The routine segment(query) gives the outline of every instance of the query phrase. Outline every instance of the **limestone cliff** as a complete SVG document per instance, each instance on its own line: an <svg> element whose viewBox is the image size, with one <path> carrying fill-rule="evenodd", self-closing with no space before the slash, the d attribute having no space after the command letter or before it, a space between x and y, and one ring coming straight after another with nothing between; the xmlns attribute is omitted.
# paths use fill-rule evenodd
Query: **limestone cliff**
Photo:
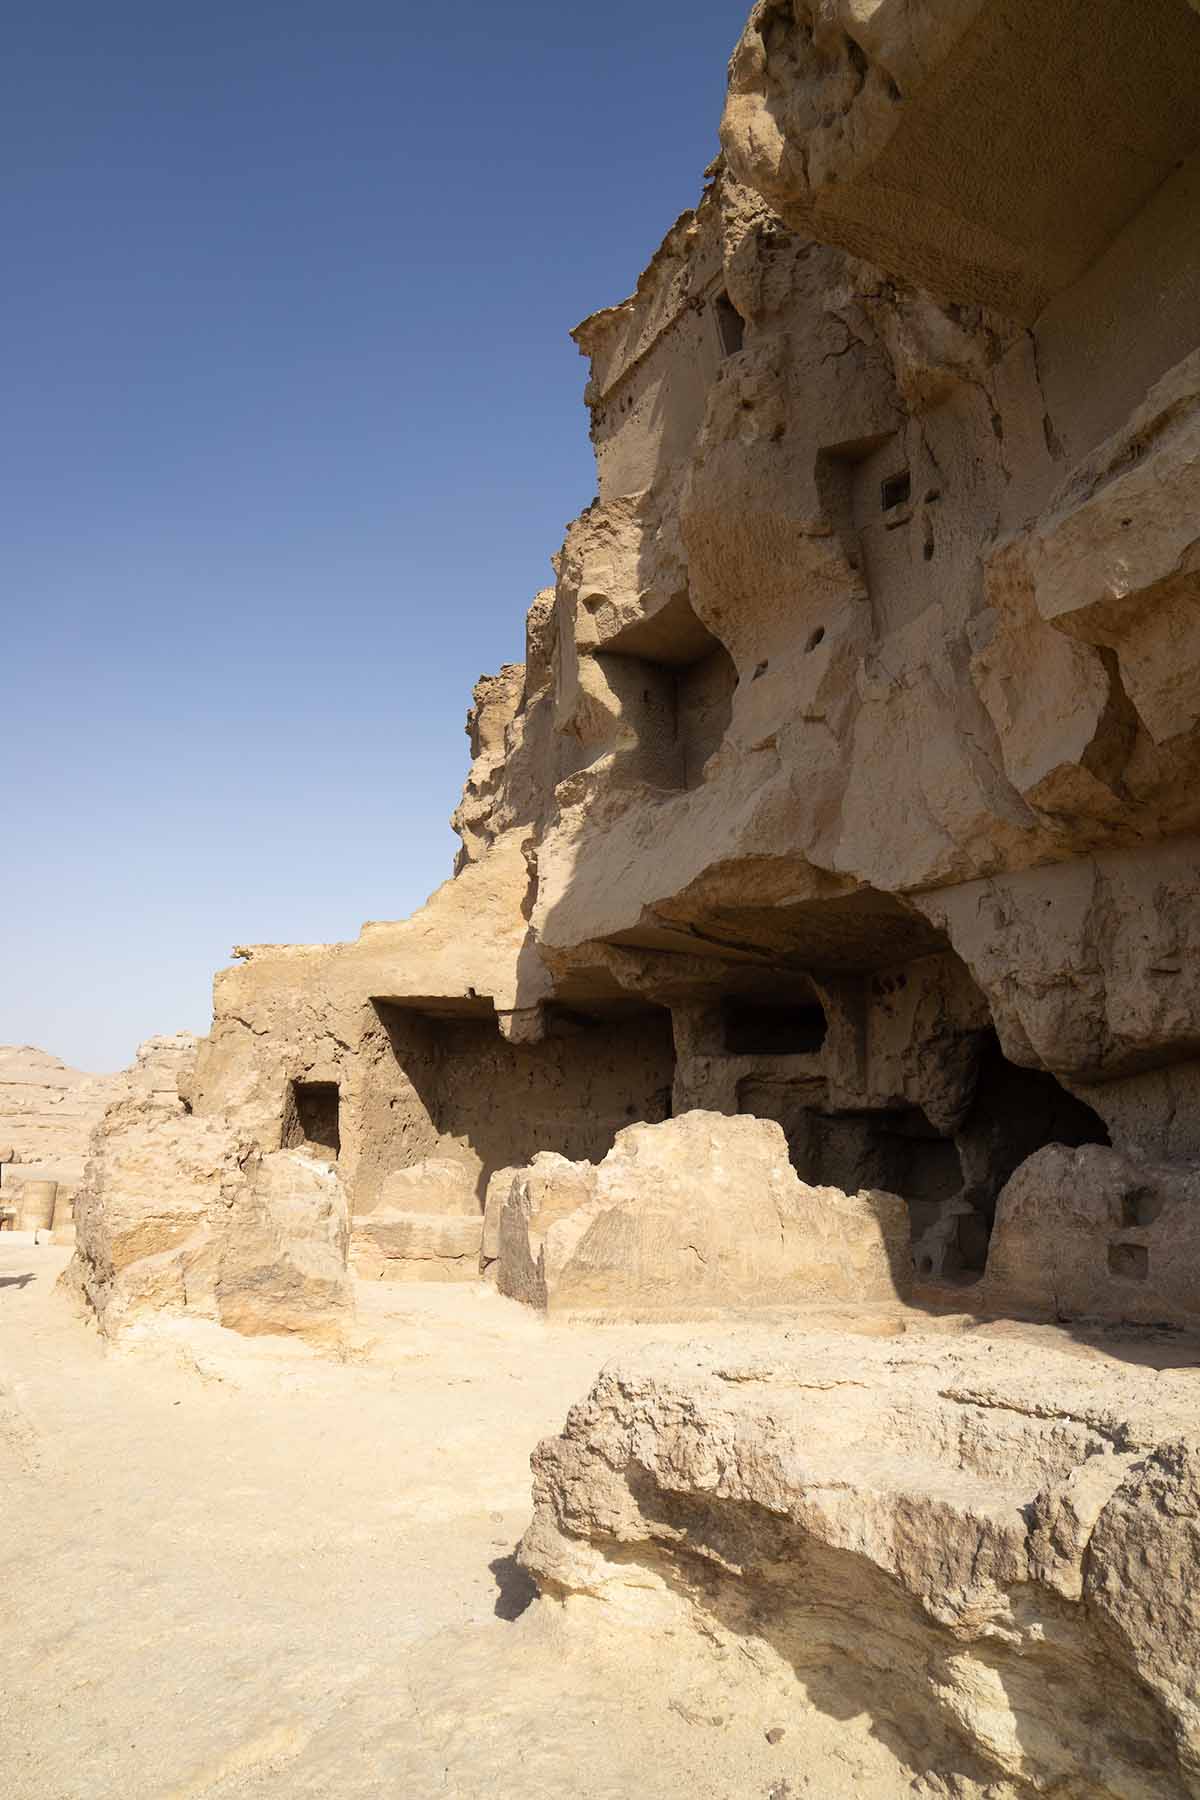
<svg viewBox="0 0 1200 1800"><path fill-rule="evenodd" d="M527 659L479 682L468 726L475 762L454 821L463 842L455 876L409 921L368 926L352 945L254 948L216 981L216 1017L187 1096L197 1116L219 1117L262 1154L303 1147L336 1163L355 1218L367 1219L398 1172L458 1162L483 1206L491 1179L544 1153L599 1162L624 1126L697 1109L776 1120L803 1183L898 1193L908 1204L919 1278L979 1279L1005 1184L1046 1145L1094 1149L1071 1168L1095 1170L1110 1155L1176 1164L1200 1155L1200 290L1200 13L1181 0L1079 6L1072 0L758 0L733 56L720 154L698 206L674 223L632 295L579 326L600 493L569 533L527 621ZM1100 1277L1075 1288L1101 1314L1146 1316L1158 1255L1121 1256L1120 1227L1092 1208ZM374 1240L373 1263L462 1264L467 1236L430 1201ZM1020 1291L1019 1206L1007 1208L1005 1305L1045 1305L1042 1288Z"/></svg>

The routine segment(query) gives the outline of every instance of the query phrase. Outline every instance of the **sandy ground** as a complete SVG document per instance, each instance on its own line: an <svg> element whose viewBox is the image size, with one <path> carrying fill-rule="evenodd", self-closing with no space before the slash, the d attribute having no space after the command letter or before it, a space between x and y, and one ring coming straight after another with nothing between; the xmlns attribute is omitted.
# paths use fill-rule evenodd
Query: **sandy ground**
<svg viewBox="0 0 1200 1800"><path fill-rule="evenodd" d="M688 1341L688 1328L551 1326L481 1287L360 1285L361 1354L328 1361L280 1340L245 1341L213 1328L186 1326L132 1350L108 1351L54 1285L68 1253L7 1232L0 1237L0 1621L0 1793L4 1800L294 1800L306 1796L568 1796L568 1800L625 1800L629 1796L772 1800L946 1793L900 1765L863 1718L805 1717L744 1658L719 1654L693 1634L633 1628L596 1601L535 1601L510 1557L529 1516L529 1449L555 1429L604 1361L653 1334ZM773 1745L765 1734L786 1717L787 1734Z"/></svg>

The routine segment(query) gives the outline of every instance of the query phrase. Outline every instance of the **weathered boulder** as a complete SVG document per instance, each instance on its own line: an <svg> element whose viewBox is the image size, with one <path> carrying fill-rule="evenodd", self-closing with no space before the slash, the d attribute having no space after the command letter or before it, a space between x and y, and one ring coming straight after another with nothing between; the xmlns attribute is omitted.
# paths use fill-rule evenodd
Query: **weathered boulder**
<svg viewBox="0 0 1200 1800"><path fill-rule="evenodd" d="M502 1291L536 1306L682 1314L724 1306L778 1305L819 1298L880 1303L906 1293L911 1274L907 1208L893 1195L872 1192L853 1195L803 1184L790 1165L784 1132L774 1121L694 1111L660 1124L628 1127L598 1167L544 1155L514 1179L500 1216L498 1285Z"/></svg>
<svg viewBox="0 0 1200 1800"><path fill-rule="evenodd" d="M408 1281L473 1280L479 1273L484 1224L479 1198L477 1174L465 1163L450 1157L430 1157L391 1172L382 1181L377 1202L354 1216L351 1254L354 1271L363 1278Z"/></svg>
<svg viewBox="0 0 1200 1800"><path fill-rule="evenodd" d="M145 1040L128 1069L109 1075L93 1075L71 1068L57 1057L31 1046L0 1046L0 1165L16 1164L35 1170L30 1179L45 1178L74 1186L82 1176L90 1135L110 1104L132 1094L160 1093L174 1099L179 1078L188 1072L195 1059L198 1041L193 1034L184 1032ZM2 1179L7 1185L14 1177L8 1169Z"/></svg>
<svg viewBox="0 0 1200 1800"><path fill-rule="evenodd" d="M650 1349L605 1371L563 1430L534 1453L535 1513L519 1556L547 1596L596 1596L633 1618L693 1625L777 1685L781 1727L813 1707L844 1717L863 1713L912 1768L954 1772L955 1795L1022 1800L1055 1792L1100 1800L1180 1800L1200 1794L1200 1537L1196 1530L1200 1452L1191 1373L1157 1374L993 1340L941 1345L820 1335L765 1353L740 1342Z"/></svg>
<svg viewBox="0 0 1200 1800"><path fill-rule="evenodd" d="M1165 1323L1200 1326L1200 1164L1164 1163L1090 1144L1076 1149L1050 1144L1023 1163L1001 1192L987 1263L985 1291L989 1308L1040 1312L1063 1319L1095 1318L1145 1324Z"/></svg>
<svg viewBox="0 0 1200 1800"><path fill-rule="evenodd" d="M557 1288L567 1261L599 1210L598 1167L589 1163L574 1163L554 1152L542 1152L527 1169L510 1171L508 1189L498 1208L496 1246L498 1287L506 1296L544 1309Z"/></svg>
<svg viewBox="0 0 1200 1800"><path fill-rule="evenodd" d="M191 1116L179 1101L147 1097L117 1102L95 1135L85 1178L75 1205L76 1252L67 1274L109 1337L160 1313L207 1318L246 1334L281 1332L322 1339L335 1335L353 1308L352 1289L347 1271L348 1219L344 1193L335 1171L295 1152L256 1153L218 1119Z"/></svg>
<svg viewBox="0 0 1200 1800"><path fill-rule="evenodd" d="M70 1068L58 1058L31 1046L0 1046L0 1134L3 1138L0 1165L31 1165L36 1178L76 1182L82 1172L90 1133L110 1103L121 1095L123 1076L95 1076ZM5 1186L14 1185L15 1170L6 1166L1 1180Z"/></svg>

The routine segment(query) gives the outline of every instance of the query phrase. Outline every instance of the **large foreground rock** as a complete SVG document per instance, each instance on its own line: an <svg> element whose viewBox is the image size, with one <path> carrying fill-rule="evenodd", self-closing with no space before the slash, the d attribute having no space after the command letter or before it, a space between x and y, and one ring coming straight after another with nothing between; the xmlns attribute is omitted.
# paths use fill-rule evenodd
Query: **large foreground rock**
<svg viewBox="0 0 1200 1800"><path fill-rule="evenodd" d="M910 1278L909 1221L905 1204L893 1195L812 1187L800 1181L790 1164L784 1130L774 1121L694 1111L663 1123L627 1127L598 1167L544 1154L515 1176L499 1213L499 1290L535 1306L622 1310L641 1315L815 1300L890 1302L907 1291Z"/></svg>
<svg viewBox="0 0 1200 1800"><path fill-rule="evenodd" d="M952 1793L998 1800L1051 1793L1077 1800L1177 1800L1200 1794L1200 1445L1193 1373L1154 1374L993 1341L937 1346L831 1336L758 1355L732 1342L683 1351L662 1345L604 1372L557 1437L535 1452L535 1515L519 1555L547 1595L595 1595L646 1621L681 1615L791 1689L796 1711L862 1717L913 1766L953 1775Z"/></svg>
<svg viewBox="0 0 1200 1800"><path fill-rule="evenodd" d="M344 1193L335 1170L298 1152L257 1153L239 1141L221 1120L192 1117L179 1102L160 1098L123 1101L111 1108L96 1135L75 1214L78 1247L68 1275L108 1337L161 1313L209 1319L248 1335L277 1332L323 1340L336 1336L354 1306L347 1266L349 1223Z"/></svg>

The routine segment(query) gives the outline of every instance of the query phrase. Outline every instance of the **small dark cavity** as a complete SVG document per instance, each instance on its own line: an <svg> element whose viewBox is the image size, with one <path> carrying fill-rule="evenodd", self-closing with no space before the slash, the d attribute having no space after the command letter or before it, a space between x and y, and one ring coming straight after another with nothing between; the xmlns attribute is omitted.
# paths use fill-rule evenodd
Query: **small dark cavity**
<svg viewBox="0 0 1200 1800"><path fill-rule="evenodd" d="M1149 1272L1149 1253L1147 1247L1131 1244L1113 1243L1108 1248L1108 1265L1110 1273L1119 1279L1145 1281Z"/></svg>
<svg viewBox="0 0 1200 1800"><path fill-rule="evenodd" d="M911 474L906 470L885 479L881 485L881 509L887 511L907 503L911 497Z"/></svg>
<svg viewBox="0 0 1200 1800"><path fill-rule="evenodd" d="M1127 1191L1122 1198L1122 1224L1127 1228L1146 1229L1156 1223L1161 1216L1165 1203L1163 1196L1147 1186L1138 1186Z"/></svg>
<svg viewBox="0 0 1200 1800"><path fill-rule="evenodd" d="M1064 453L1064 448L1061 440L1058 435L1048 412L1043 416L1043 432L1047 450L1051 457L1057 460L1062 460Z"/></svg>
<svg viewBox="0 0 1200 1800"><path fill-rule="evenodd" d="M744 346L745 322L727 294L723 292L715 297L714 307L719 336L723 353L727 357L738 354Z"/></svg>

